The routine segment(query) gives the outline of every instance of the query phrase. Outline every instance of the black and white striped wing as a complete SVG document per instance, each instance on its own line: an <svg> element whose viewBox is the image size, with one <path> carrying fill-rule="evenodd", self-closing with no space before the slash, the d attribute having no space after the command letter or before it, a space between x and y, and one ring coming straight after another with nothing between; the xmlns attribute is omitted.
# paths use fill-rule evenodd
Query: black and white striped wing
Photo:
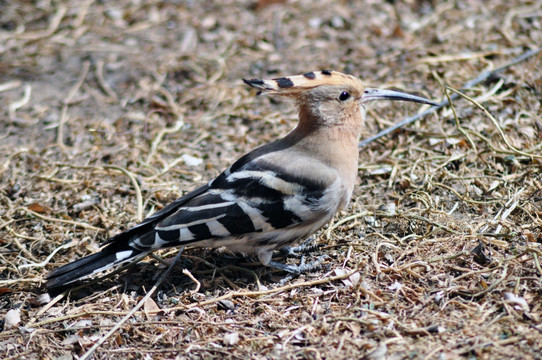
<svg viewBox="0 0 542 360"><path fill-rule="evenodd" d="M147 233L133 239L131 245L141 250L150 250L194 243L205 246L222 246L222 240L236 238L261 238L280 229L288 229L306 225L320 219L325 215L319 205L327 187L324 183L286 174L261 161L250 161L241 166L235 164L210 183L204 191L179 205L174 212L159 221L154 228L154 234ZM228 241L228 245L234 248L244 248ZM300 235L293 232L291 240L296 240Z"/></svg>

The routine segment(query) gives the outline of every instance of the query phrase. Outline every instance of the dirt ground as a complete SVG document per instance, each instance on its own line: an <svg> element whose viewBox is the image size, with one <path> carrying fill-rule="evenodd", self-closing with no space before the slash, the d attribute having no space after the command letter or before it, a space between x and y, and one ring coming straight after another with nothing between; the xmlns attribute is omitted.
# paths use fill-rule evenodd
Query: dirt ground
<svg viewBox="0 0 542 360"><path fill-rule="evenodd" d="M458 89L483 72L502 66L542 44L542 1L498 0L408 1L180 1L128 0L114 1L0 1L0 359L78 359L98 341L103 341L94 354L95 359L348 359L542 359L542 58L540 52L462 91L475 101L459 98L449 105L360 148L359 179L349 208L315 236L321 247L308 256L307 261L326 254L323 270L293 278L225 250L188 249L159 289L113 335L106 334L129 313L155 284L177 251L159 252L163 262L151 257L123 272L67 294L46 297L43 280L50 270L96 251L104 239L136 224L143 217L209 180L250 149L286 134L296 123L296 108L284 98L258 97L242 83L241 78L271 78L327 68L354 74L371 86L398 89L441 101L446 96L442 84ZM369 105L365 136L371 136L425 107L414 104L383 101Z"/></svg>

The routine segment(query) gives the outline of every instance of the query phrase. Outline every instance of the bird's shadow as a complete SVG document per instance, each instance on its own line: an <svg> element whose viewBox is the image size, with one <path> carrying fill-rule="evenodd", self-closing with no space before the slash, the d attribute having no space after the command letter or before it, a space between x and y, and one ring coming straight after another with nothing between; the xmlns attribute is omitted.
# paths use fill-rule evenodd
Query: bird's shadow
<svg viewBox="0 0 542 360"><path fill-rule="evenodd" d="M187 293L197 292L203 294L242 289L251 290L259 290L261 286L273 285L291 279L291 274L261 265L256 259L236 254L213 249L206 250L202 253L201 249L185 250L185 251L168 276L159 286L157 293L159 299L169 299L173 304L176 298ZM145 260L131 265L119 272L115 271L107 275L71 284L65 287L49 289L49 294L53 297L65 292L73 300L81 300L102 293L114 292L126 294L132 296L143 296L154 286L172 258L166 259L161 262L148 256ZM190 274L184 273L185 268Z"/></svg>

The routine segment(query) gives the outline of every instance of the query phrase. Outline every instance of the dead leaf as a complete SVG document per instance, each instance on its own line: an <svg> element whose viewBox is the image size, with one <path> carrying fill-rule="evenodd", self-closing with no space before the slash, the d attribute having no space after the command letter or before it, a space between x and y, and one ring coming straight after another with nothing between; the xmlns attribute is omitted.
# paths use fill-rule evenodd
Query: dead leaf
<svg viewBox="0 0 542 360"><path fill-rule="evenodd" d="M154 315L155 317L157 313L153 314L150 313L153 312L154 312L161 309L159 307L153 299L149 297L145 302L144 304L144 308L145 314L148 320L151 321Z"/></svg>
<svg viewBox="0 0 542 360"><path fill-rule="evenodd" d="M45 205L42 205L36 202L34 202L28 206L28 209L37 213L43 214L44 213L49 213L53 210L51 208Z"/></svg>

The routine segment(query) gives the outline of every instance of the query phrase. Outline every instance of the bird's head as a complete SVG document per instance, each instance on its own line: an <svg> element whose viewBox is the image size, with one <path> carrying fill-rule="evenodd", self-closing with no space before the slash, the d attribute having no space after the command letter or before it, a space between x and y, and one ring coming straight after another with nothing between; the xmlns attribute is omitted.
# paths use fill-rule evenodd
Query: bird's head
<svg viewBox="0 0 542 360"><path fill-rule="evenodd" d="M378 100L401 100L436 105L435 103L427 99L397 91L371 88L366 88L360 79L353 76L334 71L322 70L324 71L310 72L301 75L289 76L267 80L257 79L242 79L245 83L260 90L259 94L264 93L275 94L294 98L297 102L300 109L300 120L309 119L311 123L320 126L361 125L364 119L364 104L369 101Z"/></svg>

